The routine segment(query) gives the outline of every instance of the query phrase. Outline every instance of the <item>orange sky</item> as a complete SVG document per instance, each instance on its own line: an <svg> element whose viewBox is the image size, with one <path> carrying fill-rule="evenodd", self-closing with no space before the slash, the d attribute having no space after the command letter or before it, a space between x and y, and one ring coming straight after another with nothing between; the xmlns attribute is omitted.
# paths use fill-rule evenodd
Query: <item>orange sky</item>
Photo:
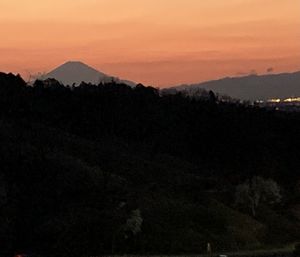
<svg viewBox="0 0 300 257"><path fill-rule="evenodd" d="M46 72L69 60L80 60L108 74L156 86L166 86L176 84L195 82L222 77L248 73L252 70L265 74L268 68L273 67L275 72L300 70L300 0L40 0L0 0L0 71L20 73L25 77L36 72Z"/></svg>

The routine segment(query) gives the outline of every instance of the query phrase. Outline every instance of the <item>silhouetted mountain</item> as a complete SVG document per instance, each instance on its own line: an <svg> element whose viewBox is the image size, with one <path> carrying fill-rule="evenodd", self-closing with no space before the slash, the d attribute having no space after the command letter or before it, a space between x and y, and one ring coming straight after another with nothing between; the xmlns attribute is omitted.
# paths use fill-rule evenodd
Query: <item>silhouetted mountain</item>
<svg viewBox="0 0 300 257"><path fill-rule="evenodd" d="M47 74L42 76L42 79L53 78L66 85L71 85L74 83L78 86L81 82L92 83L92 84L107 83L113 81L120 83L124 83L133 87L135 84L134 82L126 80L120 80L119 78L108 75L97 70L81 62L77 61L69 61L58 67L52 71Z"/></svg>
<svg viewBox="0 0 300 257"><path fill-rule="evenodd" d="M186 85L182 85L174 88L178 90L187 89L193 89L202 88L207 90L211 90L222 95L227 95L233 98L236 98L244 100L265 100L273 98L288 98L294 96L300 96L300 72L296 72L294 73L287 73L267 75L251 75L243 77L229 77L217 80L209 81L197 84Z"/></svg>

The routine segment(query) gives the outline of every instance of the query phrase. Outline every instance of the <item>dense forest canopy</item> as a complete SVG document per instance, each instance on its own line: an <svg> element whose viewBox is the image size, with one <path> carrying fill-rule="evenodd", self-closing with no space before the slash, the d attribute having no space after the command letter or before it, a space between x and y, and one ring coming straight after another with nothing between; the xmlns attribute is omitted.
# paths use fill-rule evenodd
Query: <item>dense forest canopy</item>
<svg viewBox="0 0 300 257"><path fill-rule="evenodd" d="M54 80L38 81L32 86L27 85L20 76L0 73L0 239L2 252L26 252L67 255L95 255L115 253L199 253L205 251L207 243L211 243L214 251L228 251L260 248L266 246L280 246L298 241L300 237L300 155L300 113L283 113L237 103L221 102L211 91L205 99L182 94L163 94L157 89L140 85L132 87L114 82L96 85L83 83L77 87L65 86Z"/></svg>

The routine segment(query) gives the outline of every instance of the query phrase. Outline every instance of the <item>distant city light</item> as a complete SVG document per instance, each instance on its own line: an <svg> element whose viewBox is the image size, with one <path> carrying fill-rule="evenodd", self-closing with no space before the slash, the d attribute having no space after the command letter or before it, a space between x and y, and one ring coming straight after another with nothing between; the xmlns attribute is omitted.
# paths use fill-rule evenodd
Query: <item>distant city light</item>
<svg viewBox="0 0 300 257"><path fill-rule="evenodd" d="M284 99L275 98L267 100L268 103L282 103L280 102L287 103L300 102L300 97L292 97ZM260 103L262 102L260 101L256 101Z"/></svg>
<svg viewBox="0 0 300 257"><path fill-rule="evenodd" d="M300 97L295 97L297 98L288 98L283 101L285 102L300 102Z"/></svg>
<svg viewBox="0 0 300 257"><path fill-rule="evenodd" d="M280 103L281 101L281 99L271 99L269 100L268 101L268 102L273 103Z"/></svg>

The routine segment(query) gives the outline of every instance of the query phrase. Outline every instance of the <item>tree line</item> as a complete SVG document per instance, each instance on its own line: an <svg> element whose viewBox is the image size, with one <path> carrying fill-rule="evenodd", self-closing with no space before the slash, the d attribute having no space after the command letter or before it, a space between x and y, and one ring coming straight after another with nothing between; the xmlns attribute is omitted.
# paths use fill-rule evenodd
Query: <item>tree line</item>
<svg viewBox="0 0 300 257"><path fill-rule="evenodd" d="M193 253L204 252L209 241L215 251L250 249L293 242L299 237L299 217L297 211L299 200L299 174L300 116L296 113L286 113L267 110L235 101L222 101L212 92L206 92L204 98L178 92L169 94L152 87L146 87L141 84L132 87L114 82L96 85L84 83L76 87L63 85L54 79L38 80L31 86L27 85L20 76L0 73L0 166L0 237L6 247L2 249L10 252L23 251L47 254L88 255L127 253Z"/></svg>

